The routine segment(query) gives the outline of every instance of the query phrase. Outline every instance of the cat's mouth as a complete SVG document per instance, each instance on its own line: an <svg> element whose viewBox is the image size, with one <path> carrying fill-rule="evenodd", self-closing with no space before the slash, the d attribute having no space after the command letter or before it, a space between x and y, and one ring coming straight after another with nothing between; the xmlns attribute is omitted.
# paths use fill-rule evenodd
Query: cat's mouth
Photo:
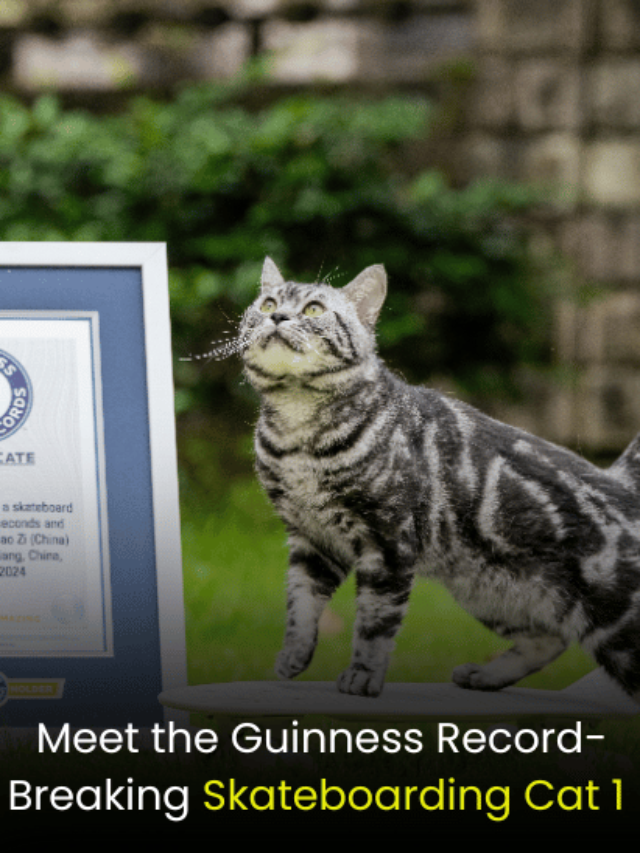
<svg viewBox="0 0 640 853"><path fill-rule="evenodd" d="M302 353L304 350L301 342L284 334L280 329L276 328L264 337L259 343L260 348L264 350L272 344L281 344L296 353Z"/></svg>

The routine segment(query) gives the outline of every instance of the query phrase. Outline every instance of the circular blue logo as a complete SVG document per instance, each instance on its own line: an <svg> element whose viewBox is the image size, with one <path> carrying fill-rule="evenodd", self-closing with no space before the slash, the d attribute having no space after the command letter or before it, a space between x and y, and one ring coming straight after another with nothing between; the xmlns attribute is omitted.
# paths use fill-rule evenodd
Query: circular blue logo
<svg viewBox="0 0 640 853"><path fill-rule="evenodd" d="M27 373L20 363L12 356L0 349L0 442L15 433L25 422L31 410L33 395L31 383Z"/></svg>

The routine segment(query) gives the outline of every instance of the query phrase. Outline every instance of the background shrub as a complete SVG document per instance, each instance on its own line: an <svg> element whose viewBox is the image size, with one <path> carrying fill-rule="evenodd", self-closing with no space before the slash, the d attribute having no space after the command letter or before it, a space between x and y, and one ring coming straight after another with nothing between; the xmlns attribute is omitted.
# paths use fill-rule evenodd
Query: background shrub
<svg viewBox="0 0 640 853"><path fill-rule="evenodd" d="M135 98L120 115L102 116L62 108L53 96L44 96L28 107L6 96L0 99L0 239L9 240L167 241L169 253L177 396L183 462L205 482L220 474L210 438L214 429L229 472L243 469L242 452L255 401L241 381L238 361L205 363L178 359L211 349L211 343L233 333L239 314L254 297L264 256L269 253L287 276L301 280L330 279L333 284L344 285L366 265L384 262L390 278L390 294L379 324L380 347L386 359L412 381L424 381L435 374L450 376L471 397L507 390L518 365L542 363L545 351L544 296L518 216L536 203L531 191L512 185L479 182L463 189L452 188L437 170L410 174L403 162L406 142L426 139L433 111L423 96L396 96L375 100L297 95L259 106L246 106L256 81L185 88L171 103Z"/></svg>

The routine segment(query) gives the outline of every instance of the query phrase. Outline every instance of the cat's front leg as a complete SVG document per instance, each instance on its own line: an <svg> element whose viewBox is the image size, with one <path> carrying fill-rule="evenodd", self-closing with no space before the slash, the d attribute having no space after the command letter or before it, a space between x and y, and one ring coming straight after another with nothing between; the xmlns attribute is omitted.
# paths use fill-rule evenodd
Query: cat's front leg
<svg viewBox="0 0 640 853"><path fill-rule="evenodd" d="M281 678L290 679L307 669L312 659L317 643L319 619L325 606L347 573L331 560L320 553L300 534L292 533L289 538L289 561L287 607L287 624L283 648L276 659L275 672Z"/></svg>
<svg viewBox="0 0 640 853"><path fill-rule="evenodd" d="M452 679L458 686L465 688L491 691L501 689L517 682L526 676L539 670L559 656L567 647L566 641L556 636L545 636L535 637L521 636L516 638L513 647L483 666L472 663L456 667L453 672Z"/></svg>
<svg viewBox="0 0 640 853"><path fill-rule="evenodd" d="M382 563L357 570L357 612L354 635L353 655L350 665L338 678L338 688L340 692L373 697L378 696L382 690L390 655L393 649L395 638L406 612L414 575L411 570L391 574Z"/></svg>

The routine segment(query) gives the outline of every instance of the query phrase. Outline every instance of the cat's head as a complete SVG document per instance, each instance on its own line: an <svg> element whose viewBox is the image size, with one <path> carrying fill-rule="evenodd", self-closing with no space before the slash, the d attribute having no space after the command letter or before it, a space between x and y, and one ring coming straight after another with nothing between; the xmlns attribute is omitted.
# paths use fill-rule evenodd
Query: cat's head
<svg viewBox="0 0 640 853"><path fill-rule="evenodd" d="M285 280L272 260L266 257L262 273L260 295L244 314L240 328L243 358L247 375L254 386L261 390L280 382L311 381L318 385L338 383L375 355L375 324L386 295L386 274L383 265L370 266L343 288L334 288L324 283L304 284Z"/></svg>

